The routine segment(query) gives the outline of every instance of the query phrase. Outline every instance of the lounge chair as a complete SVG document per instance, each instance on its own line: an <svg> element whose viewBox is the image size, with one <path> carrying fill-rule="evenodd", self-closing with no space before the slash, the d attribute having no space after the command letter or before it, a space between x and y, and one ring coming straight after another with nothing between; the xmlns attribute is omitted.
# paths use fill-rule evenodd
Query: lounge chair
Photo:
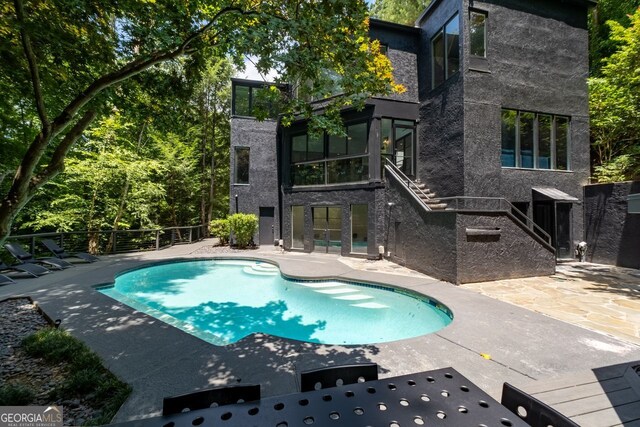
<svg viewBox="0 0 640 427"><path fill-rule="evenodd" d="M30 263L25 263L14 265L9 266L1 262L0 263L0 271L5 272L10 271L26 273L34 277L38 277L39 276L50 272L51 271L42 266Z"/></svg>
<svg viewBox="0 0 640 427"><path fill-rule="evenodd" d="M54 269L62 269L74 266L70 263L61 259L55 258L36 258L31 254L27 252L17 243L6 243L4 246L7 251L17 260L19 264L25 263L42 264Z"/></svg>
<svg viewBox="0 0 640 427"><path fill-rule="evenodd" d="M78 258L91 263L99 260L99 258L90 254L82 252L68 253L62 248L52 240L46 239L42 240L42 244L51 252L53 253L54 257L61 259L72 258Z"/></svg>
<svg viewBox="0 0 640 427"><path fill-rule="evenodd" d="M0 274L0 285L4 285L11 284L15 283L12 279L4 275Z"/></svg>

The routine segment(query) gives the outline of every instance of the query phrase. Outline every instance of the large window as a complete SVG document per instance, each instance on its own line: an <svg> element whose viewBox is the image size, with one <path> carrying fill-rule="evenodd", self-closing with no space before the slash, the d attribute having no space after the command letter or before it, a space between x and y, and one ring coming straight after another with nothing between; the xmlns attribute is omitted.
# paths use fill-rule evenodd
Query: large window
<svg viewBox="0 0 640 427"><path fill-rule="evenodd" d="M545 169L568 170L570 163L569 155L570 139L570 121L569 117L546 114L502 109L502 143L501 162L503 167L511 167Z"/></svg>
<svg viewBox="0 0 640 427"><path fill-rule="evenodd" d="M381 154L383 158L390 161L403 172L409 176L415 176L415 123L412 121L383 118L381 121ZM382 165L384 168L384 159Z"/></svg>
<svg viewBox="0 0 640 427"><path fill-rule="evenodd" d="M250 150L248 147L235 147L235 159L234 166L235 164L234 182L237 184L249 184L249 172Z"/></svg>
<svg viewBox="0 0 640 427"><path fill-rule="evenodd" d="M474 10L469 11L469 25L470 47L470 55L483 58L486 58L486 49L487 43L486 34L486 24L487 16L486 12L482 12Z"/></svg>
<svg viewBox="0 0 640 427"><path fill-rule="evenodd" d="M351 245L351 253L367 253L368 241L367 237L368 233L368 206L365 204L361 205L351 205L351 234L352 238Z"/></svg>
<svg viewBox="0 0 640 427"><path fill-rule="evenodd" d="M346 183L367 181L369 176L368 151L368 122L360 122L346 125L346 136L336 136L325 134L318 137L313 137L306 133L291 136L291 176L293 185L320 185Z"/></svg>
<svg viewBox="0 0 640 427"><path fill-rule="evenodd" d="M459 43L459 23L458 14L455 14L441 30L436 33L432 40L432 89L443 83L444 81L458 72L460 66Z"/></svg>
<svg viewBox="0 0 640 427"><path fill-rule="evenodd" d="M260 108L267 111L268 117L274 117L277 115L275 110L271 104L259 95L261 91L268 90L267 87L257 84L245 84L234 82L233 87L232 112L233 115L244 116L254 116L257 108Z"/></svg>

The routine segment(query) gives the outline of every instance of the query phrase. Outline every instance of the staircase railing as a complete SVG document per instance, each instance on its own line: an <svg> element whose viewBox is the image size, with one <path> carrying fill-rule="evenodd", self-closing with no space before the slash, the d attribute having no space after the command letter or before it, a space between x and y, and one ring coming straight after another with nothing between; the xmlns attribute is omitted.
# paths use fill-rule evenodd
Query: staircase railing
<svg viewBox="0 0 640 427"><path fill-rule="evenodd" d="M447 209L462 212L477 211L484 212L497 211L506 212L511 216L514 221L527 228L539 236L551 247L551 236L539 226L530 218L524 213L517 215L513 212L521 212L517 208L506 199L497 197L483 197L457 196L455 197L449 197L439 198L443 203L447 203Z"/></svg>
<svg viewBox="0 0 640 427"><path fill-rule="evenodd" d="M409 190L409 192L413 194L415 199L419 201L428 211L432 210L426 202L425 200L430 200L431 198L423 191L419 188L417 184L413 181L405 174L394 164L390 160L385 158L386 163L385 168L395 179ZM416 191L426 198L424 199L416 196Z"/></svg>
<svg viewBox="0 0 640 427"><path fill-rule="evenodd" d="M491 197L479 197L457 196L455 197L437 197L439 201L447 204L447 211L470 212L470 211L481 212L506 212L512 220L536 235L547 245L552 249L551 239L550 235L525 214L519 215L514 214L514 212L521 212L505 198ZM417 200L428 210L433 211L424 200L431 200L427 194L418 187L418 185L405 174L394 164L389 159L385 159L385 170L407 189L413 196ZM425 199L417 196L416 192L424 196Z"/></svg>

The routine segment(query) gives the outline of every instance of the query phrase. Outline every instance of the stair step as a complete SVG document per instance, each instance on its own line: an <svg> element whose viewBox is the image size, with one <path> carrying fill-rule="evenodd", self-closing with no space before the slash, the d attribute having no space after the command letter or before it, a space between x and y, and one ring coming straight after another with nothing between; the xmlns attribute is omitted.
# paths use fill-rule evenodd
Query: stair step
<svg viewBox="0 0 640 427"><path fill-rule="evenodd" d="M431 204L428 205L431 210L446 210L448 205L445 203L437 203L439 204L435 204L431 205Z"/></svg>
<svg viewBox="0 0 640 427"><path fill-rule="evenodd" d="M440 204L441 202L441 200L436 198L430 198L424 199L426 198L421 198L425 203L430 204Z"/></svg>

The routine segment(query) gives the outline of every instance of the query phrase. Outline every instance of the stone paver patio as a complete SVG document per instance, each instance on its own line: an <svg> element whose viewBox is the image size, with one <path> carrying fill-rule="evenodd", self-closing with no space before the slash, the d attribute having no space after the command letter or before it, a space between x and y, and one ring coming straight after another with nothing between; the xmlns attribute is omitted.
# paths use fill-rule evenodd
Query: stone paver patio
<svg viewBox="0 0 640 427"><path fill-rule="evenodd" d="M541 313L556 319L592 330L602 332L631 343L640 344L640 270L631 269L599 264L572 262L559 264L554 275L547 277L536 277L467 284L463 285L464 288L478 291L484 295Z"/></svg>

